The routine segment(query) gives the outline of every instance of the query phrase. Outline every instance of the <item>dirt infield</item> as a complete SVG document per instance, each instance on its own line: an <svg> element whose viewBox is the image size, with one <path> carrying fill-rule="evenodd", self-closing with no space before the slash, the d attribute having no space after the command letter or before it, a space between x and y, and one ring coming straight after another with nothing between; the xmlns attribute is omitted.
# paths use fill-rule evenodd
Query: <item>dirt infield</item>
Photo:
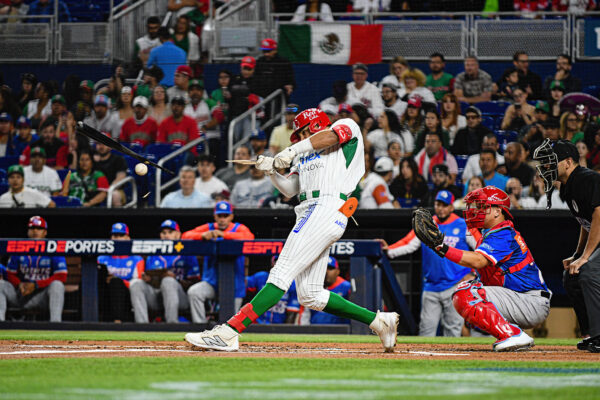
<svg viewBox="0 0 600 400"><path fill-rule="evenodd" d="M395 353L389 354L383 353L380 344L370 343L240 343L240 351L231 353L204 351L198 350L182 341L173 342L157 341L27 341L7 340L0 342L0 359L47 358L122 357L156 356L167 357L229 357L284 358L373 358L396 359L433 359L520 361L566 361L599 362L600 355L576 350L574 346L537 346L530 350L513 353L493 353L490 345L456 344L398 344Z"/></svg>

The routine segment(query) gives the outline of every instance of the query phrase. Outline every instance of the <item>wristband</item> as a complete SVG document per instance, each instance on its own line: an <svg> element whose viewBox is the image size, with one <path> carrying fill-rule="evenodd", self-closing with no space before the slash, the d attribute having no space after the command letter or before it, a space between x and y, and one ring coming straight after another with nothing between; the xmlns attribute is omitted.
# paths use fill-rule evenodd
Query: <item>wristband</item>
<svg viewBox="0 0 600 400"><path fill-rule="evenodd" d="M453 247L448 247L448 248L445 255L446 258L451 261L458 264L462 258L463 252L462 250L457 249Z"/></svg>
<svg viewBox="0 0 600 400"><path fill-rule="evenodd" d="M309 136L309 138L302 140L295 144L290 147L297 153L295 154L300 154L308 152L315 150L314 149Z"/></svg>

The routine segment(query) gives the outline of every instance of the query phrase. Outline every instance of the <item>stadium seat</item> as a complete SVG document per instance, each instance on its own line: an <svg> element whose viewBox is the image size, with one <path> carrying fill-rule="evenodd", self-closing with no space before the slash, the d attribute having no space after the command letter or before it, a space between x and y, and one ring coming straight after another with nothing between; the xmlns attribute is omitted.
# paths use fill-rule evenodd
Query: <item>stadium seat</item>
<svg viewBox="0 0 600 400"><path fill-rule="evenodd" d="M3 157L0 157L0 168L3 169L8 170L8 168L12 165L18 164L19 162L19 156L7 156Z"/></svg>
<svg viewBox="0 0 600 400"><path fill-rule="evenodd" d="M514 131L510 131L498 130L494 132L496 136L500 147L499 151L502 155L503 154L505 150L508 143L513 142L518 140L518 132Z"/></svg>
<svg viewBox="0 0 600 400"><path fill-rule="evenodd" d="M420 204L420 200L418 199L412 199L398 198L395 200L397 200L402 208L412 208L416 207Z"/></svg>
<svg viewBox="0 0 600 400"><path fill-rule="evenodd" d="M7 171L4 169L0 169L0 182L5 182L7 178Z"/></svg>
<svg viewBox="0 0 600 400"><path fill-rule="evenodd" d="M493 117L488 115L484 115L482 118L482 125L493 131L494 130L496 129L496 121Z"/></svg>
<svg viewBox="0 0 600 400"><path fill-rule="evenodd" d="M144 150L143 146L137 143L120 143L124 146L137 153L142 153Z"/></svg>
<svg viewBox="0 0 600 400"><path fill-rule="evenodd" d="M594 85L589 85L591 86L587 86L581 91L592 96L597 97L599 96L600 92L600 86Z"/></svg>
<svg viewBox="0 0 600 400"><path fill-rule="evenodd" d="M474 105L481 110L480 111L484 114L499 115L504 115L506 109L510 104L509 102L499 101L490 101L486 102L481 102Z"/></svg>
<svg viewBox="0 0 600 400"><path fill-rule="evenodd" d="M52 196L51 199L55 202L57 207L61 208L72 207L81 207L82 203L80 199L76 197L70 196Z"/></svg>
<svg viewBox="0 0 600 400"><path fill-rule="evenodd" d="M467 108L471 106L471 104L464 102L460 102L461 112L461 114L465 115L464 114Z"/></svg>
<svg viewBox="0 0 600 400"><path fill-rule="evenodd" d="M464 170L465 167L469 157L469 155L456 155L454 156L457 163L457 166L459 171Z"/></svg>
<svg viewBox="0 0 600 400"><path fill-rule="evenodd" d="M57 170L58 175L62 182L65 178L69 171L75 172L75 170L63 169L61 170Z"/></svg>

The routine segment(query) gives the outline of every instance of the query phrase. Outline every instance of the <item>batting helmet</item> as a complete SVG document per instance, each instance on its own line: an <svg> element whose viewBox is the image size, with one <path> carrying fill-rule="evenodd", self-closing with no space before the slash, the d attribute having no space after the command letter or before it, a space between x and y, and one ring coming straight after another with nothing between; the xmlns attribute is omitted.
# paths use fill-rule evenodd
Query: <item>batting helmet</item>
<svg viewBox="0 0 600 400"><path fill-rule="evenodd" d="M467 207L464 213L465 220L467 224L468 228L483 228L486 213L488 208L495 206L500 207L507 218L513 220L513 215L509 212L510 204L510 198L506 192L493 186L486 186L486 187L474 190L465 196L464 200Z"/></svg>
<svg viewBox="0 0 600 400"><path fill-rule="evenodd" d="M327 127L331 123L326 113L317 108L310 108L303 111L296 116L293 122L293 128L294 130L290 137L291 142L294 143L300 141L299 132L308 126L311 134L313 134L322 130Z"/></svg>

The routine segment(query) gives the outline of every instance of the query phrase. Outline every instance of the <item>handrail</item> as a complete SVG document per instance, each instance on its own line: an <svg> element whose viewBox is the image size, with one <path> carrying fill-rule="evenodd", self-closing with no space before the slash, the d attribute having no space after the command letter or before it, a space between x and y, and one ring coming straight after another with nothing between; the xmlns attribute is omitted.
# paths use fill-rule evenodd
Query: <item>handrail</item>
<svg viewBox="0 0 600 400"><path fill-rule="evenodd" d="M222 6L217 9L217 13L215 17L216 20L221 21L227 18L231 15L244 7L249 4L254 2L256 0L242 0L238 3L240 4L233 5L229 4L233 2L226 3ZM221 10L224 10L222 14Z"/></svg>
<svg viewBox="0 0 600 400"><path fill-rule="evenodd" d="M133 208L137 207L137 185L135 179L131 176L127 176L127 177L117 182L112 184L108 189L107 196L107 208L112 208L112 196L115 190L116 190L127 183L132 182L132 200L124 205L123 204L123 208Z"/></svg>
<svg viewBox="0 0 600 400"><path fill-rule="evenodd" d="M204 135L188 143L174 151L168 154L156 163L162 167L168 161L196 146L205 140ZM160 208L161 196L161 191L177 182L179 178L177 176L173 178L167 182L163 185L161 184L162 178L162 174L160 170L156 170L155 177L155 206Z"/></svg>
<svg viewBox="0 0 600 400"><path fill-rule="evenodd" d="M126 8L125 9L118 12L114 13L113 18L113 20L119 19L123 16L128 14L134 11L138 8L144 5L149 1L155 1L153 0L147 0L145 1L139 1ZM133 0L126 0L126 2L130 2Z"/></svg>
<svg viewBox="0 0 600 400"><path fill-rule="evenodd" d="M281 110L275 115L271 115L271 119L264 124L263 127L267 127L274 123L273 121L278 117L283 118L285 106L285 96L283 91L281 88L274 91L261 102L255 105L232 120L229 125L228 132L228 159L233 159L234 145L233 140L234 130L237 123L251 116L252 121L251 128L252 130L256 129L256 111L261 108L265 107L267 102L268 103L281 96ZM246 136L236 143L236 147L248 141L248 136Z"/></svg>

